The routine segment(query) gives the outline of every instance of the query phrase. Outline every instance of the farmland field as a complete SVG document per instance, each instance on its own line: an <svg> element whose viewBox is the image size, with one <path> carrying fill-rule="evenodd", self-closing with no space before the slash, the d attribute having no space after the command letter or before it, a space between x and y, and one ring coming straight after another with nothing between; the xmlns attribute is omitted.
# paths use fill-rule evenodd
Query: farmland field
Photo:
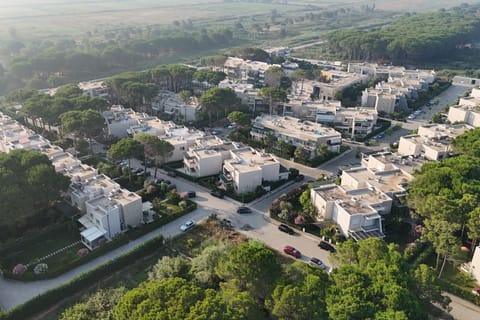
<svg viewBox="0 0 480 320"><path fill-rule="evenodd" d="M46 35L54 33L58 35L77 34L100 29L120 28L132 25L161 25L170 24L176 20L213 21L217 20L226 22L230 19L249 18L253 16L269 14L273 9L280 14L294 14L298 12L319 11L326 9L358 7L375 3L377 9L401 11L413 11L430 10L458 5L462 3L472 3L477 1L459 0L405 0L401 1L383 0L378 0L374 2L370 0L321 0L317 1L309 0L259 1L187 0L108 0L104 1L86 0L22 0L16 1L0 0L0 32L6 32L13 28L18 32L33 35Z"/></svg>

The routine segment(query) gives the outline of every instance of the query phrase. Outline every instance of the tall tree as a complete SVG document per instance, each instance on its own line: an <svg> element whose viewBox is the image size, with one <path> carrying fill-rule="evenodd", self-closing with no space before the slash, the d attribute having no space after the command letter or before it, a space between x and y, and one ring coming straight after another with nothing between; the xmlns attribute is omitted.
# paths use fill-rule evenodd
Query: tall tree
<svg viewBox="0 0 480 320"><path fill-rule="evenodd" d="M123 160L128 159L129 179L130 183L132 182L131 165L131 159L134 158L141 159L144 154L144 148L142 144L132 138L123 138L111 146L111 147L108 151L108 156L116 160Z"/></svg>
<svg viewBox="0 0 480 320"><path fill-rule="evenodd" d="M259 95L261 98L268 102L269 106L269 112L271 116L273 113L273 109L275 105L281 102L286 102L288 101L287 96L287 92L283 89L281 89L273 87L265 87L260 90Z"/></svg>

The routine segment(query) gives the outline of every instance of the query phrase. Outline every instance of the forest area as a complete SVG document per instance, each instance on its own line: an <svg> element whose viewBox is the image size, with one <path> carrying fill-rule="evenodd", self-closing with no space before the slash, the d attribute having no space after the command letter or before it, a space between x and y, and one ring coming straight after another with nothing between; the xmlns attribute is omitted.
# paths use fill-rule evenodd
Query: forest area
<svg viewBox="0 0 480 320"><path fill-rule="evenodd" d="M155 5L148 1L103 2L98 8L75 2L54 1L45 5L24 0L16 4L0 6L0 95L24 86L36 89L52 88L67 83L101 78L125 71L142 70L166 63L194 62L201 57L214 54L233 47L293 45L317 41L327 32L340 28L357 27L362 29L382 26L403 15L401 11L389 10L390 1L382 1L376 7L367 1L349 2L337 2L333 5L319 1L231 1L215 2L199 0L177 1L173 4L161 1ZM398 10L409 10L408 6Z"/></svg>
<svg viewBox="0 0 480 320"><path fill-rule="evenodd" d="M451 60L460 52L469 50L472 55L477 52L474 47L480 36L480 20L478 16L480 5L470 5L464 4L449 10L443 9L433 13L415 14L408 14L390 25L375 30L341 29L328 33L326 37L328 49L339 58L351 60L360 60L387 61L395 64L426 63L449 57Z"/></svg>

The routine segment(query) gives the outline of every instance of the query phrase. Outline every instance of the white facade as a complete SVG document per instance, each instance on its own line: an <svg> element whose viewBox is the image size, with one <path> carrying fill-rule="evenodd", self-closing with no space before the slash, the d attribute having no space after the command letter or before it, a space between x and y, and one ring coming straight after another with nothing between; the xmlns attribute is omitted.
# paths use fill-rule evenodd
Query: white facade
<svg viewBox="0 0 480 320"><path fill-rule="evenodd" d="M146 119L150 118L147 114L137 113L131 109L126 109L121 106L112 106L111 109L103 112L103 116L107 124L108 134L113 136L117 138L124 138L128 136L127 129L138 124L140 119Z"/></svg>
<svg viewBox="0 0 480 320"><path fill-rule="evenodd" d="M307 121L303 121L297 118L263 115L258 117L254 120L250 134L256 139L263 139L269 132L278 138L277 139L292 143L296 147L300 146L310 151L313 158L315 155L315 150L321 145L326 145L328 150L332 152L339 152L342 141L341 135L338 131L320 124Z"/></svg>
<svg viewBox="0 0 480 320"><path fill-rule="evenodd" d="M163 112L171 115L177 119L188 122L197 120L197 114L200 109L197 99L193 96L188 103L181 102L177 95L171 91L163 90L158 93L156 97L152 99L152 109L156 112Z"/></svg>
<svg viewBox="0 0 480 320"><path fill-rule="evenodd" d="M56 171L70 178L71 184L67 192L67 200L85 214L78 220L83 226L81 230L81 240L88 248L93 249L105 241L109 241L120 232L126 231L130 227L134 227L143 222L141 197L123 189L116 183L105 175L98 175L97 170L87 165L83 164L69 153L57 146L52 145L49 141L27 129L7 116L0 113L0 152L7 152L18 149L34 150L45 154L52 163Z"/></svg>
<svg viewBox="0 0 480 320"><path fill-rule="evenodd" d="M235 143L225 141L216 136L205 136L207 137L200 138L196 140L194 145L190 147L184 155L184 171L185 173L195 177L204 177L218 174L222 171L223 161L231 158L230 150L237 149L238 145Z"/></svg>
<svg viewBox="0 0 480 320"><path fill-rule="evenodd" d="M356 241L370 237L383 237L382 220L381 215L390 213L392 203L392 199L382 192L371 187L362 189L347 190L341 186L333 185L325 185L311 190L310 196L312 203L317 209L319 214L318 220L332 220L337 223L342 233L345 237L353 237Z"/></svg>
<svg viewBox="0 0 480 320"><path fill-rule="evenodd" d="M477 282L480 282L480 246L476 246L475 249L474 254L472 259L470 268L471 272L472 275Z"/></svg>
<svg viewBox="0 0 480 320"><path fill-rule="evenodd" d="M231 158L224 161L223 172L221 176L221 181L224 188L232 187L237 194L252 192L265 181L275 181L287 179L289 172L282 167L277 159L273 155L262 153L250 147L230 150Z"/></svg>
<svg viewBox="0 0 480 320"><path fill-rule="evenodd" d="M465 123L474 127L480 127L480 110L478 106L480 103L475 106L460 105L454 106L449 107L448 117L447 118L450 123Z"/></svg>

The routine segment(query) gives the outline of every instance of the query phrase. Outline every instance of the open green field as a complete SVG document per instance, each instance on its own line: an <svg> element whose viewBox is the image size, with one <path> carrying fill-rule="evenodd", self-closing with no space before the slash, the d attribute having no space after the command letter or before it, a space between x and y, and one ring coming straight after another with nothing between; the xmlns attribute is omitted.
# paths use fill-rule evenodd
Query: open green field
<svg viewBox="0 0 480 320"><path fill-rule="evenodd" d="M374 1L368 0L296 0L264 2L209 0L110 0L103 1L87 0L22 0L16 1L0 0L0 33L6 33L13 28L21 34L38 35L54 34L58 35L77 34L96 30L118 28L135 25L161 25L170 24L176 20L185 20L218 22L241 18L249 19L253 16L258 16L269 14L274 10L280 14L284 13L293 14L297 12L306 12L358 7L365 5L373 6ZM477 0L404 0L400 1L384 0L376 0L375 5L377 9L400 11L420 11L451 7L463 3L475 3ZM269 22L261 18L260 22Z"/></svg>

